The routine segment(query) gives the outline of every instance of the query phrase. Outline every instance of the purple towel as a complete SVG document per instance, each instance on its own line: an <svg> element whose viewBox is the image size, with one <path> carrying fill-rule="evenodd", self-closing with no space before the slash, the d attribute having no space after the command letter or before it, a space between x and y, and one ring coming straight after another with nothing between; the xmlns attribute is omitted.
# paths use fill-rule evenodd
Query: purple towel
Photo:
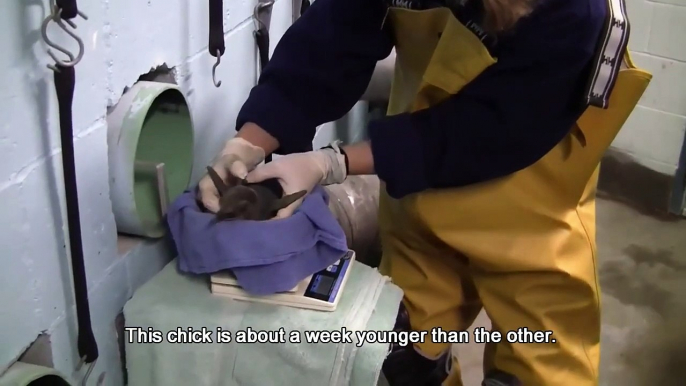
<svg viewBox="0 0 686 386"><path fill-rule="evenodd" d="M291 290L303 279L327 267L342 257L348 249L345 234L328 207L328 196L322 187L317 187L304 199L302 204L290 218L265 221L252 221L244 220L215 222L213 214L202 212L197 205L195 191L185 191L170 207L167 214L168 225L179 255L179 270L189 273L206 274L231 269L240 285L248 292L258 295L264 295Z"/></svg>

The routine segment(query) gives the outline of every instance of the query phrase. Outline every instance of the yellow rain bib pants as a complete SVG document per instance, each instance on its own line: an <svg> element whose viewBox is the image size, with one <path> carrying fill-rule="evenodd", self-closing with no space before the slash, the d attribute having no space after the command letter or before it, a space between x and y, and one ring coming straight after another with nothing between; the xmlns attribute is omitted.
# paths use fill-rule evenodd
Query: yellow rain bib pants
<svg viewBox="0 0 686 386"><path fill-rule="evenodd" d="M620 72L606 110L590 106L564 139L538 162L508 177L463 188L427 191L397 200L388 196L382 187L379 218L383 249L383 256L380 269L405 291L404 301L413 330L429 331L436 326L446 330L467 330L483 306L492 322L494 329L502 332L503 340L496 344L487 344L484 361L484 372L494 368L516 376L525 386L589 386L598 384L600 323L599 292L596 269L595 216L595 194L600 160L640 98L651 78L651 74L635 68L627 55L625 66ZM421 11L391 8L385 23L391 23L396 37L396 66L388 115L424 109L455 94L495 61L481 41L454 17L451 10L442 8ZM507 343L504 333L521 328L553 332L554 343ZM450 347L448 343L428 341L414 346L427 357L438 357ZM461 385L459 367L455 361L444 385Z"/></svg>

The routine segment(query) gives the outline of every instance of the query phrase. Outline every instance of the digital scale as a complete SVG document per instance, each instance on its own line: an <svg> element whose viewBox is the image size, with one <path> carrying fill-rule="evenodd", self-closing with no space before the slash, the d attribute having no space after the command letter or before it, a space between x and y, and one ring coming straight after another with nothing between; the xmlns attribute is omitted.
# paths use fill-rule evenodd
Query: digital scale
<svg viewBox="0 0 686 386"><path fill-rule="evenodd" d="M212 275L210 286L213 294L232 298L238 300L257 302L323 311L335 311L355 258L355 251L348 251L339 261L301 281L296 287L288 291L264 296L252 295L242 289L231 271L225 271Z"/></svg>

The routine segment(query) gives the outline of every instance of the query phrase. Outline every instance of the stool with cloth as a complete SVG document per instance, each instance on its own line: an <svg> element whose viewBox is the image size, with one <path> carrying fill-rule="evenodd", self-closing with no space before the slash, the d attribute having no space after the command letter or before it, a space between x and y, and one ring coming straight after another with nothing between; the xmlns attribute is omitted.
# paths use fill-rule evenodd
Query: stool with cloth
<svg viewBox="0 0 686 386"><path fill-rule="evenodd" d="M151 328L165 334L169 331L205 328L212 332L213 343L181 344L170 343L165 339L160 344L139 343L126 340L126 362L129 386L238 386L298 385L303 386L372 386L377 384L384 360L389 350L389 345L382 343L365 343L359 346L354 343L307 343L304 331L339 331L344 327L349 331L392 331L403 292L375 269L358 263L353 265L345 288L335 312L323 312L257 303L239 301L212 295L209 291L207 281L201 276L183 275L176 267L177 262L172 262L138 290L124 308L126 326L141 328L144 332ZM285 331L286 343L241 343L233 340L229 343L217 343L216 328L230 332L234 338L237 331L277 331L282 327ZM289 341L290 331L299 331L302 340L300 344Z"/></svg>
<svg viewBox="0 0 686 386"><path fill-rule="evenodd" d="M156 345L127 339L125 349L129 386L181 385L244 386L296 385L372 386L377 384L390 346L387 342L357 344L356 331L387 331L393 329L403 292L377 270L359 263L353 264L337 307L333 313L236 300L210 294L206 275L230 268L245 291L258 295L290 290L301 280L327 267L342 257L348 251L345 234L328 208L328 194L319 186L309 194L295 213L288 218L268 221L235 221L217 222L212 214L199 209L194 191L185 192L169 208L167 220L179 257L138 290L123 309L127 327L159 331L165 336L170 331L194 329L211 331L212 343L170 343L166 338ZM236 343L236 332L249 329L256 332L284 330L285 343ZM306 331L340 331L344 328L352 333L352 342L336 343L319 343L306 341ZM218 328L231 334L232 342L218 342ZM300 336L300 342L292 341L291 331Z"/></svg>

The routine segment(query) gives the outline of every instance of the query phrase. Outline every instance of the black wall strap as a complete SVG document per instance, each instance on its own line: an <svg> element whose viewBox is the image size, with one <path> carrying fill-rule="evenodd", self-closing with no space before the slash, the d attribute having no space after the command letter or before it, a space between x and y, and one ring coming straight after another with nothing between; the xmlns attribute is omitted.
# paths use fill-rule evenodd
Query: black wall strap
<svg viewBox="0 0 686 386"><path fill-rule="evenodd" d="M56 5L61 11L60 17L65 20L75 18L78 13L78 9L76 0L56 0L55 3Z"/></svg>
<svg viewBox="0 0 686 386"><path fill-rule="evenodd" d="M98 347L92 331L88 295L81 230L75 163L73 136L72 109L75 82L75 67L64 67L56 64L58 70L54 74L54 81L58 103L63 168L66 199L70 251L78 327L78 340L77 345L80 357L85 359L85 363L93 363L98 357Z"/></svg>
<svg viewBox="0 0 686 386"><path fill-rule="evenodd" d="M208 50L211 55L215 57L223 55L225 51L225 47L223 25L223 0L209 0L209 37Z"/></svg>
<svg viewBox="0 0 686 386"><path fill-rule="evenodd" d="M260 69L261 71L265 68L269 61L269 42L270 42L268 30L263 26L258 30L254 32L255 41L258 49L260 65Z"/></svg>
<svg viewBox="0 0 686 386"><path fill-rule="evenodd" d="M311 4L309 0L302 0L301 5L300 11L300 15L301 17L310 6Z"/></svg>
<svg viewBox="0 0 686 386"><path fill-rule="evenodd" d="M256 24L256 29L253 33L258 51L260 64L260 73L267 66L269 59L269 24L271 17L271 9L273 6L274 2L270 0L259 0L256 6L255 11L253 16Z"/></svg>

